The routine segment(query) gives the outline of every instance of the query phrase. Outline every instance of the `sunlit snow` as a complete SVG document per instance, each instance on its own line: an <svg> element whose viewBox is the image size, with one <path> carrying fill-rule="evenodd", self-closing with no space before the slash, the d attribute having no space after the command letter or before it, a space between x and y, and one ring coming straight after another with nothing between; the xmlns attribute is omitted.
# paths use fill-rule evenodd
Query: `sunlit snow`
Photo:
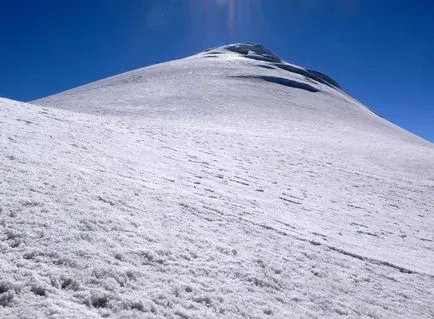
<svg viewBox="0 0 434 319"><path fill-rule="evenodd" d="M190 57L129 72L80 87L28 104L0 98L0 144L2 159L0 163L0 318L391 318L433 318L434 148L432 144L388 122L348 95L329 76L286 63L263 47L251 44L238 44L209 50Z"/></svg>

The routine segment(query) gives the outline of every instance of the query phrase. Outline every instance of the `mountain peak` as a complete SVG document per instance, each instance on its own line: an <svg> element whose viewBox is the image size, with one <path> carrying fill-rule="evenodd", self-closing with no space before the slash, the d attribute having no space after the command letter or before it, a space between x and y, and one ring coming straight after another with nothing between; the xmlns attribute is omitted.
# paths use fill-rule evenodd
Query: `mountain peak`
<svg viewBox="0 0 434 319"><path fill-rule="evenodd" d="M257 43L246 42L244 43L237 43L226 45L213 49L205 50L205 53L210 56L220 55L226 53L236 53L246 58L267 63L267 67L272 68L277 68L302 75L310 79L335 88L341 89L341 86L331 77L321 72L300 67L286 62L273 52L262 45Z"/></svg>
<svg viewBox="0 0 434 319"><path fill-rule="evenodd" d="M218 51L222 53L225 52L232 52L240 54L252 59L268 62L280 63L283 62L281 58L273 53L273 52L262 45L257 43L248 42L244 43L236 43L222 46L215 49L209 49L205 52L214 52Z"/></svg>
<svg viewBox="0 0 434 319"><path fill-rule="evenodd" d="M47 318L55 314L60 318L249 318L336 318L342 315L352 318L431 318L434 280L432 233L434 226L434 145L407 132L371 112L368 108L341 90L326 76L286 62L259 44L241 43L224 46L188 57L122 73L27 104L0 98L0 177L0 230L1 246L0 269L0 318Z"/></svg>

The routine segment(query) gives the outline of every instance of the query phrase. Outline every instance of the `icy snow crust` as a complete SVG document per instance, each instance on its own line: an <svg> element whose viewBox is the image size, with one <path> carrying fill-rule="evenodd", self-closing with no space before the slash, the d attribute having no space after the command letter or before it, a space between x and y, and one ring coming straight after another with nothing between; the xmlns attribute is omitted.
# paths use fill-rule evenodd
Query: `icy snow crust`
<svg viewBox="0 0 434 319"><path fill-rule="evenodd" d="M0 318L410 318L433 318L434 145L401 129L381 118L343 92L332 78L284 62L267 50L254 44L237 44L218 48L191 57L125 73L37 101L36 106L0 98L0 144L2 159L0 163Z"/></svg>

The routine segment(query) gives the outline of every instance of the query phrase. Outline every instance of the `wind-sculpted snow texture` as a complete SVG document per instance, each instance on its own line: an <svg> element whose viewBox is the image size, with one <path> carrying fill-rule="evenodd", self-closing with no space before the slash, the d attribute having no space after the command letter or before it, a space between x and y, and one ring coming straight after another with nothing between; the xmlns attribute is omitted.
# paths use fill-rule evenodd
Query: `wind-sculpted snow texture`
<svg viewBox="0 0 434 319"><path fill-rule="evenodd" d="M424 318L433 318L434 145L397 127L376 115L342 91L335 81L321 73L294 66L282 68L285 62L264 48L251 44L240 44L214 49L191 57L130 72L81 87L28 104L0 98L0 237L0 318ZM284 84L269 79L285 79Z"/></svg>

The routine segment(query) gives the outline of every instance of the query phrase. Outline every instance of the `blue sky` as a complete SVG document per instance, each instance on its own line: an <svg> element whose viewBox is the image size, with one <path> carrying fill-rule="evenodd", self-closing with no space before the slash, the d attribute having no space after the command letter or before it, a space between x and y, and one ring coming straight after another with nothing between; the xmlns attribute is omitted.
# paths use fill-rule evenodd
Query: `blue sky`
<svg viewBox="0 0 434 319"><path fill-rule="evenodd" d="M399 1L357 0L119 0L78 0L70 1L48 0L0 0L0 96L27 101L48 95L111 75L159 62L187 56L207 48L233 42L250 41L261 43L289 62L318 70L335 78L346 91L391 121L427 139L434 140L434 0Z"/></svg>

